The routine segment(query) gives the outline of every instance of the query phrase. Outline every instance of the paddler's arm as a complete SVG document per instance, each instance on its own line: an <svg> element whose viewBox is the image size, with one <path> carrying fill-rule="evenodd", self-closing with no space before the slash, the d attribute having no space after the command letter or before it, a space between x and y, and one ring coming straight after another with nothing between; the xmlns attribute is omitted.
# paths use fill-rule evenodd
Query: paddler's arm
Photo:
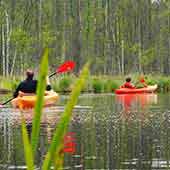
<svg viewBox="0 0 170 170"><path fill-rule="evenodd" d="M22 86L21 82L17 87L14 93L13 92L13 96L15 99L18 95L21 88L21 84Z"/></svg>
<svg viewBox="0 0 170 170"><path fill-rule="evenodd" d="M46 90L49 91L52 89L48 76L46 79L46 85L47 83Z"/></svg>

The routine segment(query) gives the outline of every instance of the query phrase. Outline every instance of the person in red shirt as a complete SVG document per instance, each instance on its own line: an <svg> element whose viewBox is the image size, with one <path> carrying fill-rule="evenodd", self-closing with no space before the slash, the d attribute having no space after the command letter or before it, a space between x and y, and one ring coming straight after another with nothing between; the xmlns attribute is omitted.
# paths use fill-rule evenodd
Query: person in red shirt
<svg viewBox="0 0 170 170"><path fill-rule="evenodd" d="M140 84L141 82L143 86L146 87L148 86L146 82L145 83L145 79L144 76L141 76L139 82L140 80Z"/></svg>
<svg viewBox="0 0 170 170"><path fill-rule="evenodd" d="M139 80L136 84L137 87L140 88L147 87L148 86L145 80L144 74L143 76L142 74L139 78Z"/></svg>
<svg viewBox="0 0 170 170"><path fill-rule="evenodd" d="M131 82L131 78L129 76L127 79L126 77L126 82L120 87L123 88L128 88L135 89L135 87Z"/></svg>

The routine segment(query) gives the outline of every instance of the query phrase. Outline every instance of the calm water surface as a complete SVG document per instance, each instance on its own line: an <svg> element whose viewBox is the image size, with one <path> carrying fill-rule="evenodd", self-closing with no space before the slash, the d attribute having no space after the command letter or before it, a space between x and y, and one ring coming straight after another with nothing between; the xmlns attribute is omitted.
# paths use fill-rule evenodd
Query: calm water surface
<svg viewBox="0 0 170 170"><path fill-rule="evenodd" d="M72 155L65 153L64 169L81 170L119 170L123 169L130 170L155 170L170 169L170 94L122 95L117 96L108 94L106 95L84 95L80 96L78 106L74 110L73 118L70 124L69 132L75 132L76 144L76 153ZM8 107L0 109L0 169L4 170L9 169L25 169L22 139L21 136L21 120L19 111L8 106ZM60 119L63 110L63 106L69 97L65 96L62 96L59 105L61 106L55 106L44 109L41 125L40 143L36 158L37 169L40 169L43 157L51 141L53 131ZM24 113L26 119L28 132L31 133L32 123L33 111L28 111ZM5 101L5 98L1 97L1 101Z"/></svg>

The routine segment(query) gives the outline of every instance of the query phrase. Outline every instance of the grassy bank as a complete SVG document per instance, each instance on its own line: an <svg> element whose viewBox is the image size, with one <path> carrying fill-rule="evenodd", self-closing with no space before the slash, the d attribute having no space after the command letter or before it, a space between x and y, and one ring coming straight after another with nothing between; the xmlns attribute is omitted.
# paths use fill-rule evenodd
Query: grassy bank
<svg viewBox="0 0 170 170"><path fill-rule="evenodd" d="M108 76L91 76L87 81L86 85L83 90L83 92L103 93L108 93L113 92L113 89L115 89L119 88L120 85L122 85L126 77L127 76L112 76L114 77ZM157 91L160 92L169 92L170 90L170 75L169 77L165 76L161 76L155 75L156 76L151 75L147 75L145 78L146 81L148 85L151 85L158 84L158 88ZM51 81L53 86L54 90L62 93L63 92L67 92L71 91L73 84L76 78L73 76L63 76L58 79L54 79ZM132 83L134 83L135 84L138 80L138 76L134 75L132 75Z"/></svg>
<svg viewBox="0 0 170 170"><path fill-rule="evenodd" d="M6 89L12 91L14 91L16 88L21 79L22 78L16 77L4 77L0 76L0 89Z"/></svg>
<svg viewBox="0 0 170 170"><path fill-rule="evenodd" d="M113 92L113 89L117 89L124 81L125 80L125 76L116 76L110 77L112 76L91 76L87 81L86 85L85 86L82 91L82 92L91 93L108 93ZM62 93L67 93L71 91L73 87L73 84L77 78L73 75L61 75L61 76L50 79L51 84L53 89L57 92ZM156 76L151 75L147 75L146 77L146 81L149 85L158 84L158 92L169 92L170 90L170 75L169 77L165 76L160 76L156 75ZM0 77L0 89L7 89L13 91L14 91L17 85L20 81L23 78L13 77L6 78L4 77ZM132 75L132 81L133 83L137 82L138 78L138 76L134 75Z"/></svg>

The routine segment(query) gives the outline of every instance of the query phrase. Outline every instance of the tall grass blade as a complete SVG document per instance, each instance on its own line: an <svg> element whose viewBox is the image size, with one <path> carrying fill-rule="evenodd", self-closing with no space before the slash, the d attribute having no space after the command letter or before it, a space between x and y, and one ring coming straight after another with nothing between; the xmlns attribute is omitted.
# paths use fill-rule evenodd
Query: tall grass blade
<svg viewBox="0 0 170 170"><path fill-rule="evenodd" d="M85 84L85 82L87 79L89 75L89 63L87 63L84 67L82 71L79 79L77 80L75 84L69 100L66 106L60 122L54 133L50 147L45 157L42 168L44 170L49 170L52 162L53 161L55 165L55 162L58 158L55 157L55 155L59 155L60 149L61 146L63 142L63 138L68 128L69 123L72 116L72 111L78 100L79 95ZM56 168L56 165L55 166Z"/></svg>
<svg viewBox="0 0 170 170"><path fill-rule="evenodd" d="M46 78L48 71L48 49L46 49L44 53L40 67L40 73L38 81L37 94L37 99L35 109L35 113L33 121L33 125L31 139L31 141L33 153L34 156L37 147L39 136L40 126L40 122L42 111L44 100L44 94L46 87Z"/></svg>
<svg viewBox="0 0 170 170"><path fill-rule="evenodd" d="M34 170L34 166L33 155L31 145L29 140L28 133L26 127L25 119L24 118L22 114L22 136L23 140L24 148L25 159L27 167L27 170Z"/></svg>

